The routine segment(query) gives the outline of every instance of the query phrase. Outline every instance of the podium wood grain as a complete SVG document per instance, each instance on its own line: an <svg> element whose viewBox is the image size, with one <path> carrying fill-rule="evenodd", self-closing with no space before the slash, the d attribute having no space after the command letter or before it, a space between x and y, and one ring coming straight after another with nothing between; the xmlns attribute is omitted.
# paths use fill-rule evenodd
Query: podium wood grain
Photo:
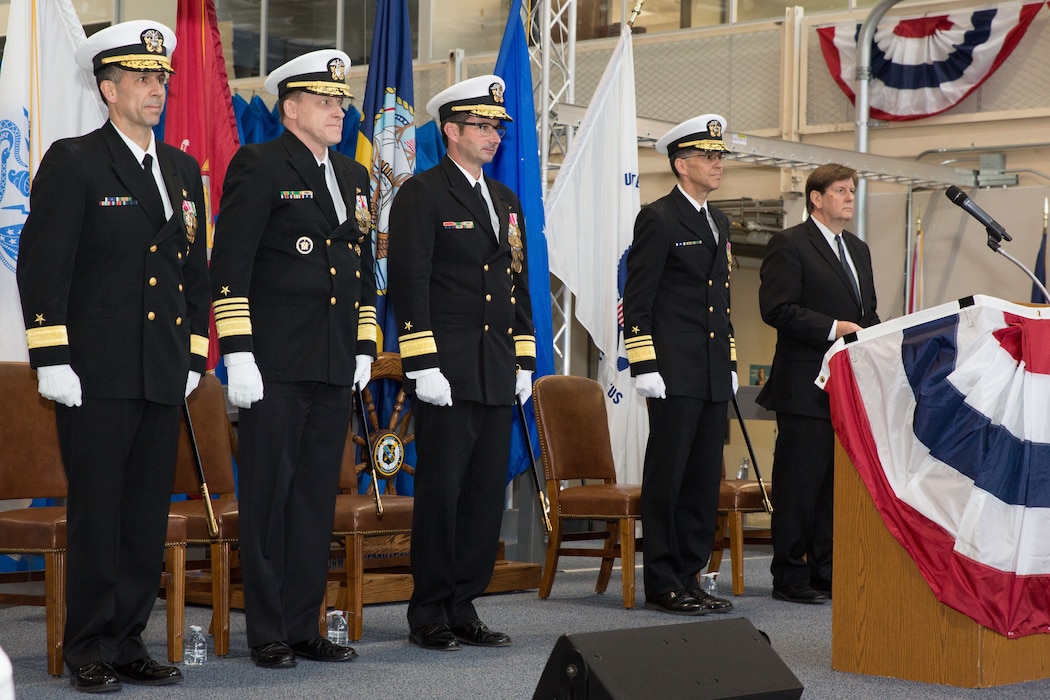
<svg viewBox="0 0 1050 700"><path fill-rule="evenodd" d="M1010 639L975 623L970 618L938 602L913 561L885 527L865 485L840 444L836 441L835 478L833 619L832 624L832 668L842 671L971 688L995 686L1050 677L1050 635L1042 634Z"/></svg>

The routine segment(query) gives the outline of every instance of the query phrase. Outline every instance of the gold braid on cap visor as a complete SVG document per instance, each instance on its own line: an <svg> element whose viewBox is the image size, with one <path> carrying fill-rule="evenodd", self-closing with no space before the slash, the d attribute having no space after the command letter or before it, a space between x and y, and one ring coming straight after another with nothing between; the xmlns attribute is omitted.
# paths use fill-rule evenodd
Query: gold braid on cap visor
<svg viewBox="0 0 1050 700"><path fill-rule="evenodd" d="M146 72L161 71L174 74L170 61L167 57L159 57L154 55L144 54L125 54L127 55L109 56L101 59L100 62L103 66L116 63L121 67L129 70Z"/></svg>
<svg viewBox="0 0 1050 700"><path fill-rule="evenodd" d="M451 112L468 112L482 118L510 119L510 116L502 106L485 104L480 104L476 105L462 105L451 107Z"/></svg>
<svg viewBox="0 0 1050 700"><path fill-rule="evenodd" d="M285 90L299 89L316 94L328 96L353 97L347 85L321 81L292 81L285 84Z"/></svg>
<svg viewBox="0 0 1050 700"><path fill-rule="evenodd" d="M721 140L713 140L704 139L694 141L678 143L676 150L688 148L695 148L700 150L717 151L729 151Z"/></svg>

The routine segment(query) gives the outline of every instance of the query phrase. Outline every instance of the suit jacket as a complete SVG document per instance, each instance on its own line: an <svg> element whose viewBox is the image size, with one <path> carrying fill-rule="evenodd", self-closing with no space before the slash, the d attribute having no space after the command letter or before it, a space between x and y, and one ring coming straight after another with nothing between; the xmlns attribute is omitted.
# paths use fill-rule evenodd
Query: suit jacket
<svg viewBox="0 0 1050 700"><path fill-rule="evenodd" d="M670 193L642 209L636 219L633 242L627 256L627 276L623 295L624 335L632 376L659 370L669 394L715 401L730 401L732 394L731 373L736 367L735 344L730 316L730 278L731 260L728 217L714 207L709 207L719 232L717 245L709 226L677 186Z"/></svg>
<svg viewBox="0 0 1050 700"><path fill-rule="evenodd" d="M866 327L879 323L870 251L867 245L852 233L843 230L843 241L855 265L862 299L862 308L855 302L849 281L835 252L811 218L776 235L769 241L760 271L759 303L763 320L777 330L777 343L770 376L756 400L759 404L771 410L831 419L827 394L814 385L824 355L832 343L828 339L834 320L847 320Z"/></svg>
<svg viewBox="0 0 1050 700"><path fill-rule="evenodd" d="M221 353L252 351L265 381L313 381L342 386L352 385L356 354L376 355L375 286L369 215L369 177L362 165L331 149L329 155L347 211L347 220L340 225L324 176L312 152L291 132L285 131L278 139L239 148L227 171L211 262L212 291Z"/></svg>
<svg viewBox="0 0 1050 700"><path fill-rule="evenodd" d="M42 159L31 193L31 211L21 234L17 275L32 367L69 363L80 377L85 398L143 399L169 405L182 404L188 370L205 371L208 344L209 302L207 271L205 201L199 166L193 157L158 141L157 158L174 212L167 222L154 181L132 154L110 121L100 128L84 136L56 141Z"/></svg>
<svg viewBox="0 0 1050 700"><path fill-rule="evenodd" d="M439 368L451 384L453 400L462 399L493 405L510 405L514 403L515 365L534 372L536 364L525 243L525 224L519 200L509 188L490 178L485 178L501 226L498 243L488 213L458 167L446 156L438 165L405 181L392 203L388 268L390 297L398 324L400 350L405 371Z"/></svg>

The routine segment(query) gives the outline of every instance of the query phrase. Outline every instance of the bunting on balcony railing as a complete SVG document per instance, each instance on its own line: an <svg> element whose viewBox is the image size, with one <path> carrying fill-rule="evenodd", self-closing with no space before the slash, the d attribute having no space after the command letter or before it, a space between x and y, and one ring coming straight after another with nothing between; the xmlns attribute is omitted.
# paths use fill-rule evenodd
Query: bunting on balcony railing
<svg viewBox="0 0 1050 700"><path fill-rule="evenodd" d="M901 121L925 118L945 111L955 106L975 90L1000 67L1021 40L1036 15L1046 2L998 5L994 7L897 20L886 20L877 27L874 37L871 66L872 76L869 91L871 117L882 120ZM824 56L832 76L851 101L855 102L857 43L861 24L848 23L819 27L817 31Z"/></svg>

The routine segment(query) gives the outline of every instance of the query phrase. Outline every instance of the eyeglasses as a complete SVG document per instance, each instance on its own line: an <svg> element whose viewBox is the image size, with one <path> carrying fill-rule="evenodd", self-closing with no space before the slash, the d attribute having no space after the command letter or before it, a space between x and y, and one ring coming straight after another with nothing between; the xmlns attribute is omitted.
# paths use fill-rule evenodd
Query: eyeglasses
<svg viewBox="0 0 1050 700"><path fill-rule="evenodd" d="M463 121L458 123L468 126L473 126L479 129L480 134L485 137L489 137L494 133L498 134L502 139L506 133L506 126L501 124L497 125L494 125L487 123Z"/></svg>
<svg viewBox="0 0 1050 700"><path fill-rule="evenodd" d="M722 161L726 158L726 153L721 151L700 151L693 155L685 156L686 159L693 158L700 158L709 162L716 161Z"/></svg>

